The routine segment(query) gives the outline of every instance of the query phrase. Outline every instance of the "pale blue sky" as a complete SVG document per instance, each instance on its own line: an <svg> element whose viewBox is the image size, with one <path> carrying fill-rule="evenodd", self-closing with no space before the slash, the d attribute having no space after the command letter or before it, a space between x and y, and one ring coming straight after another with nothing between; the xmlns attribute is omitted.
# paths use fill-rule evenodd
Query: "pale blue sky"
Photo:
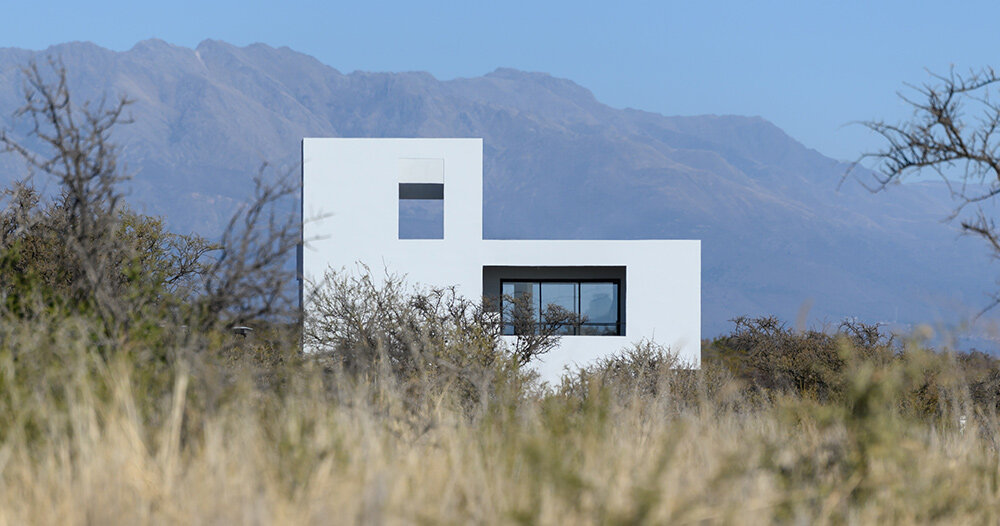
<svg viewBox="0 0 1000 526"><path fill-rule="evenodd" d="M285 2L233 1L204 2L66 1L30 2L3 0L5 17L0 18L0 46L40 49L65 41L87 40L115 50L126 50L139 40L155 37L191 48L206 37L243 45L255 42L292 47L340 70L425 70L442 79L481 75L501 66L548 73L573 80L593 91L598 99L614 107L632 107L671 115L732 114L764 116L807 145L835 158L850 159L880 143L858 126L843 126L852 121L877 117L904 118L909 112L894 96L905 82L923 83L926 68L936 71L998 65L1000 2L845 1L649 2L623 1L603 3L572 1Z"/></svg>

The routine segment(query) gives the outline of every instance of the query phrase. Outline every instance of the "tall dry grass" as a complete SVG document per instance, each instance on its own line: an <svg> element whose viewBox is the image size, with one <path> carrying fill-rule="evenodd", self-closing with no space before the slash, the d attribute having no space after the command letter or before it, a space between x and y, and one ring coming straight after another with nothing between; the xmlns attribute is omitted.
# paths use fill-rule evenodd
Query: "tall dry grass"
<svg viewBox="0 0 1000 526"><path fill-rule="evenodd" d="M927 360L917 356L878 367L844 349L847 384L836 401L788 393L755 394L731 371L708 363L702 371L677 370L656 348L641 348L576 375L549 389L494 389L480 404L464 404L463 393L437 383L400 382L391 375L341 373L335 363L297 357L263 362L259 345L218 341L219 351L177 349L170 364L146 360L142 347L126 342L112 360L103 359L88 340L86 320L33 321L4 329L0 365L0 524L203 523L316 524L339 523L524 523L537 524L740 523L866 524L936 522L979 524L1000 521L997 421L987 410L976 410L960 395L933 419L910 411L898 401L925 377ZM957 424L960 411L969 411L964 429Z"/></svg>

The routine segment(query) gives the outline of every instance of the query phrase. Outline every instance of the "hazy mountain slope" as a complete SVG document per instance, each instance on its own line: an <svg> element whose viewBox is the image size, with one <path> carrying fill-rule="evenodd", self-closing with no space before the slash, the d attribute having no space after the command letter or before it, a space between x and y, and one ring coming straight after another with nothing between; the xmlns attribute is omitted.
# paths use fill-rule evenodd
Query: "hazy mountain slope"
<svg viewBox="0 0 1000 526"><path fill-rule="evenodd" d="M932 184L911 185L873 196L853 182L836 191L846 166L802 145L759 117L717 116L670 117L636 110L617 110L601 104L582 86L543 74L501 69L481 77L440 81L425 73L341 73L304 54L257 44L242 48L210 40L191 50L151 39L119 54L87 43L60 44L43 53L60 57L71 73L76 100L95 99L106 93L124 93L136 101L131 110L136 121L118 134L130 166L136 171L131 200L167 217L176 227L213 233L249 189L249 178L264 159L290 166L297 161L302 136L350 136L483 137L485 141L485 235L498 238L699 238L703 240L703 312L706 337L720 332L734 315L774 312L792 320L804 302L812 302L813 319L834 321L848 314L874 320L931 321L954 318L984 305L992 271L980 246L969 239L957 240L954 228L940 222L952 206L943 190ZM17 68L37 53L5 48L0 51L0 116L16 130L26 130L8 118L21 103ZM0 159L0 168L10 175L18 172L8 156Z"/></svg>

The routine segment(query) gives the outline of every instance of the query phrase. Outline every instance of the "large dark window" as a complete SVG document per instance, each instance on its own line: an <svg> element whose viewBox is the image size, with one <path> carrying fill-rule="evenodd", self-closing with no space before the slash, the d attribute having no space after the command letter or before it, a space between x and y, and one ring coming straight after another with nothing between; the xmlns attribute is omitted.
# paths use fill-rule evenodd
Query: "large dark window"
<svg viewBox="0 0 1000 526"><path fill-rule="evenodd" d="M557 333L568 335L622 335L619 280L538 280L512 279L501 281L501 308L504 324L504 334L513 335L530 331L538 331L541 327L553 325L555 319Z"/></svg>

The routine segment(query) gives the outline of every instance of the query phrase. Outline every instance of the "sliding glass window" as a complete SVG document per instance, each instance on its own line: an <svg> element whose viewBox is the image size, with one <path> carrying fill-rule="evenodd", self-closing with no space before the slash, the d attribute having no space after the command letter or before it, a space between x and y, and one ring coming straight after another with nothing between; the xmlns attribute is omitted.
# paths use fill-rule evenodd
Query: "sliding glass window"
<svg viewBox="0 0 1000 526"><path fill-rule="evenodd" d="M544 328L552 328L554 333L565 335L621 335L619 299L619 283L614 281L518 281L501 281L501 310L504 322L504 334L511 335L537 333Z"/></svg>

